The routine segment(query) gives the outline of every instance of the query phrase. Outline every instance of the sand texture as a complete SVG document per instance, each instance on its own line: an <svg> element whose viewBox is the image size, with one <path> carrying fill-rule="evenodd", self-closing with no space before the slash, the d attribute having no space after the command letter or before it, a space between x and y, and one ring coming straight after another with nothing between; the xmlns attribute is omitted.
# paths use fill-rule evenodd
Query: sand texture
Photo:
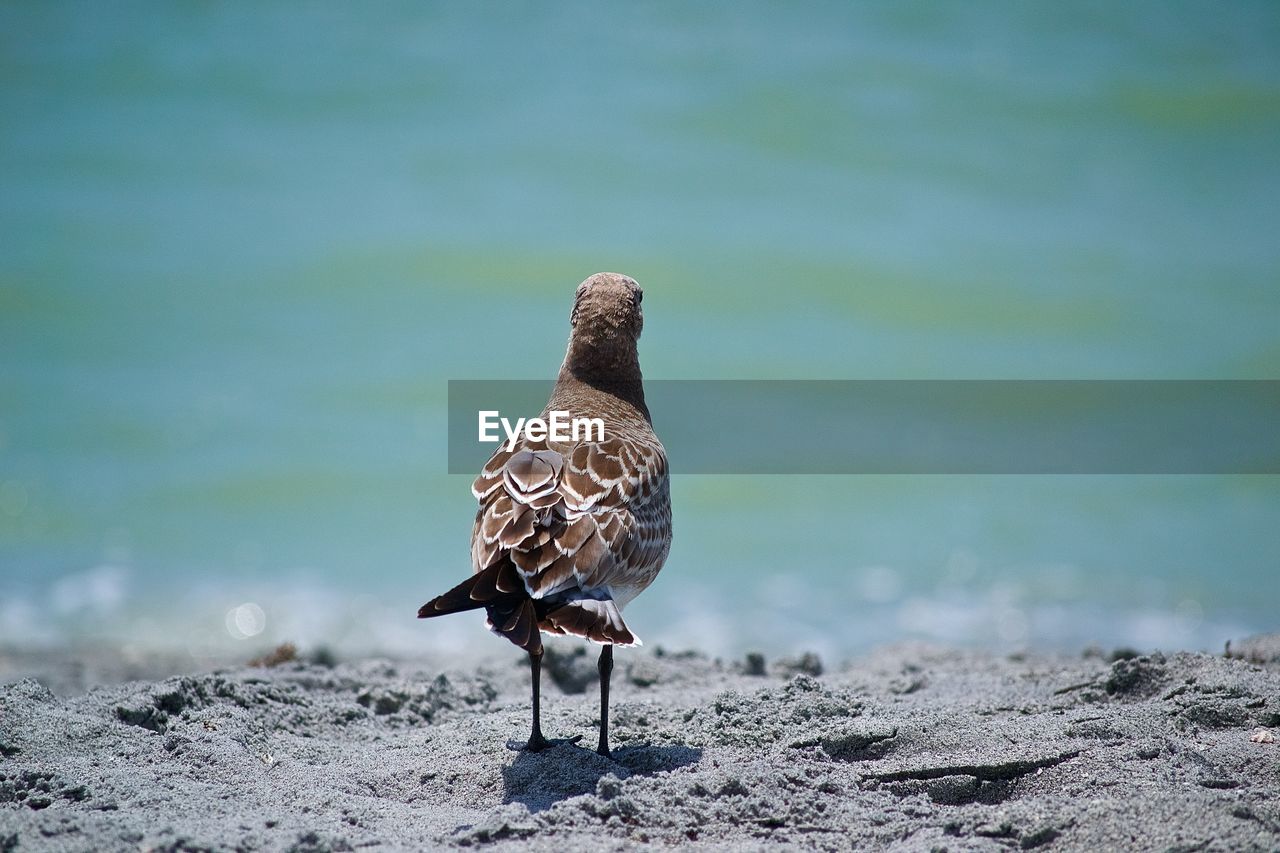
<svg viewBox="0 0 1280 853"><path fill-rule="evenodd" d="M888 649L819 675L818 660L719 662L701 656L632 650L618 652L613 705L614 761L593 753L598 721L593 659L561 652L544 687L544 728L550 738L583 737L536 755L520 752L528 727L528 672L519 660L456 672L378 659L329 667L295 662L106 687L60 698L31 678L0 687L0 850L336 850L465 847L605 850L649 847L954 850L1064 849L1280 850L1280 696L1280 666L1265 645L1238 658L1185 653L1125 659L999 656L911 646Z"/></svg>

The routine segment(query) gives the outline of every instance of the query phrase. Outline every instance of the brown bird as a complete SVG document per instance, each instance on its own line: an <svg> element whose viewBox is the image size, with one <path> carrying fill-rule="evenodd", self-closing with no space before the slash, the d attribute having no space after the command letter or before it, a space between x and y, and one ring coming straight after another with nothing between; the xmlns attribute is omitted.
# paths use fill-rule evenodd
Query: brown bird
<svg viewBox="0 0 1280 853"><path fill-rule="evenodd" d="M654 580L668 555L672 534L667 460L645 404L637 347L643 324L642 291L633 279L616 273L596 273L576 288L567 353L542 418L557 410L572 418L598 418L604 423L604 440L563 442L522 437L514 447L501 446L484 467L471 489L480 505L472 531L472 577L424 605L418 612L420 619L484 607L489 628L529 652L532 677L532 730L526 749L536 752L549 746L540 728L540 675L543 652L541 633L582 637L602 646L599 659L601 718L598 752L608 757L608 704L614 645L633 646L641 642L623 621L622 608Z"/></svg>

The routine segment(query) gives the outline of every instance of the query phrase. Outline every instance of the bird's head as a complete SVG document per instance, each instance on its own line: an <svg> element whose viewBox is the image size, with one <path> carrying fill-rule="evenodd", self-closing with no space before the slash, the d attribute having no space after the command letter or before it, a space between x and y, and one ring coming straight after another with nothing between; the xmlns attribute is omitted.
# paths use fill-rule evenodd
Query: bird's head
<svg viewBox="0 0 1280 853"><path fill-rule="evenodd" d="M602 272L590 276L578 286L570 319L572 327L566 364L575 374L583 378L594 376L622 379L639 374L636 344L642 332L643 320L641 305L643 292L634 279L618 273Z"/></svg>
<svg viewBox="0 0 1280 853"><path fill-rule="evenodd" d="M618 273L602 272L590 276L577 287L571 318L574 338L589 336L602 339L619 338L633 342L639 338L643 327L643 315L641 306L643 291L634 279Z"/></svg>

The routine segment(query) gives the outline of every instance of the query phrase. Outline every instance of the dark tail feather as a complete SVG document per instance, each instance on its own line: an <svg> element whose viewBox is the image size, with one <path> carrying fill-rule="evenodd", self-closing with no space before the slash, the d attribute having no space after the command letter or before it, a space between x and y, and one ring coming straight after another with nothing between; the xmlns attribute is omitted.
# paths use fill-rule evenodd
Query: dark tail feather
<svg viewBox="0 0 1280 853"><path fill-rule="evenodd" d="M452 589L423 605L418 612L418 618L427 618L487 607L499 601L528 597L514 564L504 561L475 574Z"/></svg>
<svg viewBox="0 0 1280 853"><path fill-rule="evenodd" d="M492 629L519 647L531 653L540 653L542 645L537 607L532 599L527 596L519 600L513 599L487 606L487 612Z"/></svg>
<svg viewBox="0 0 1280 853"><path fill-rule="evenodd" d="M428 618L482 608L486 609L492 629L528 652L535 653L541 650L542 644L538 625L539 617L537 606L529 596L514 564L507 559L472 576L445 593L424 604L418 611L418 618Z"/></svg>

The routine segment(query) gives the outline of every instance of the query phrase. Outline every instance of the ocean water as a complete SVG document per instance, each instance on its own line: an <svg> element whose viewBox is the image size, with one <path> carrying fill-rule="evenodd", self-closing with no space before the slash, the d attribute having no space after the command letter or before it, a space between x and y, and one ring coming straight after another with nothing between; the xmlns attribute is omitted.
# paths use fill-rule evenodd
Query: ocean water
<svg viewBox="0 0 1280 853"><path fill-rule="evenodd" d="M673 379L1278 378L1280 370L1280 8L1273 4L731 4L423 6L9 3L0 18L0 646L96 642L246 656L283 639L350 652L465 652L491 642L473 618L418 623L415 608L468 572L469 477L447 474L445 398L448 379L549 379L562 356L574 286L597 269L626 271L646 288L645 375ZM647 644L842 656L902 638L1012 648L1219 648L1227 638L1278 627L1274 588L1280 564L1280 482L1273 476L695 476L676 473L674 549L660 579L627 612Z"/></svg>

